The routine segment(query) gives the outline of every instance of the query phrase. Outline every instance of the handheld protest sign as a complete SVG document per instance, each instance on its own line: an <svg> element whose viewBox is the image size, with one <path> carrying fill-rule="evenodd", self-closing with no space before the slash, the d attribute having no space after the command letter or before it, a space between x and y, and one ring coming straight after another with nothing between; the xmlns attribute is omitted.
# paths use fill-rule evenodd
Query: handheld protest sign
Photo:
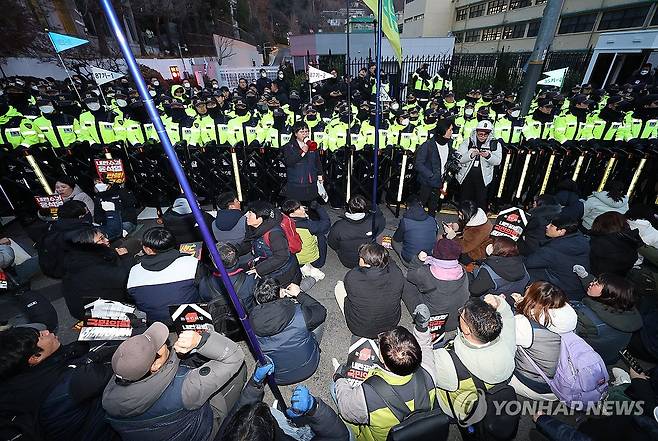
<svg viewBox="0 0 658 441"><path fill-rule="evenodd" d="M346 369L345 376L353 387L357 386L365 380L370 370L377 366L383 366L381 359L379 349L377 343L373 340L365 338L353 337L351 346L350 346L346 364Z"/></svg>
<svg viewBox="0 0 658 441"><path fill-rule="evenodd" d="M506 210L501 211L495 222L491 236L498 236L507 237L515 241L518 241L527 225L527 217L525 213L521 208L513 207Z"/></svg>
<svg viewBox="0 0 658 441"><path fill-rule="evenodd" d="M35 196L34 198L39 208L44 209L50 209L50 216L54 219L56 219L58 214L58 209L64 202L60 194L55 194L48 196Z"/></svg>
<svg viewBox="0 0 658 441"><path fill-rule="evenodd" d="M179 252L193 256L198 260L201 260L202 253L203 247L203 242L191 242L185 243L179 245Z"/></svg>
<svg viewBox="0 0 658 441"><path fill-rule="evenodd" d="M445 334L445 326L447 322L449 314L445 313L431 316L429 321L428 328L431 334L432 338L432 343L434 344L442 340Z"/></svg>
<svg viewBox="0 0 658 441"><path fill-rule="evenodd" d="M133 325L127 314L135 314L135 307L117 301L97 299L85 305L85 317L82 322L78 341L117 341L125 340L131 337L133 332Z"/></svg>
<svg viewBox="0 0 658 441"><path fill-rule="evenodd" d="M122 160L120 159L94 159L95 167L100 180L107 183L116 184L120 184L125 183L126 178Z"/></svg>
<svg viewBox="0 0 658 441"><path fill-rule="evenodd" d="M210 330L214 330L211 313L206 309L208 304L183 304L177 305L169 306L175 332L179 334L185 331L191 330L200 333Z"/></svg>

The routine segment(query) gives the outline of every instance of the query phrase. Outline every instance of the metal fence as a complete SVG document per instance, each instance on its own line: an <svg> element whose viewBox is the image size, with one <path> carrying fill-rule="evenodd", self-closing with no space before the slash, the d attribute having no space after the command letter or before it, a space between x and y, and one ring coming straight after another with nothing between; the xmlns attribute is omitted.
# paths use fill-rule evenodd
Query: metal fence
<svg viewBox="0 0 658 441"><path fill-rule="evenodd" d="M442 69L448 70L452 75L454 91L459 96L463 96L469 89L492 86L495 90L516 91L521 88L530 53L497 52L486 54L455 54L451 56L436 56L404 57L401 64L394 58L382 58L382 73L386 74L390 82L392 95L398 99L404 99L413 73L423 64L428 64L430 75ZM593 51L587 51L556 51L547 53L544 71L567 67L570 68L563 87L567 89L578 83L582 82L585 71L583 67L588 65ZM345 57L341 55L332 55L313 57L313 62L317 60L320 69L328 71L334 68L345 74ZM371 53L368 57L349 59L347 63L350 75L356 75L361 68L367 68L374 60Z"/></svg>

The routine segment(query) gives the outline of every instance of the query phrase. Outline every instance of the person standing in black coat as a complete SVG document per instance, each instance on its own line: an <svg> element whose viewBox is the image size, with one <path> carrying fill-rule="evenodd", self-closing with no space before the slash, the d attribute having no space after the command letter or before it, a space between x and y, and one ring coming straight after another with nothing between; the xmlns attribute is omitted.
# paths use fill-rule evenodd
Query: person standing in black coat
<svg viewBox="0 0 658 441"><path fill-rule="evenodd" d="M420 186L419 193L420 202L428 207L428 212L430 216L434 216L441 207L441 201L439 197L439 191L443 184L443 177L446 164L449 158L452 147L452 140L453 124L451 120L440 119L437 123L434 136L426 141L416 150L415 161L415 167L417 174L417 180Z"/></svg>
<svg viewBox="0 0 658 441"><path fill-rule="evenodd" d="M176 239L177 244L196 242L202 241L201 234L189 203L184 196L180 196L174 202L171 208L162 217L165 228L171 231ZM207 227L210 227L214 221L210 214L203 212Z"/></svg>
<svg viewBox="0 0 658 441"><path fill-rule="evenodd" d="M545 234L546 228L553 218L558 216L561 213L562 207L554 196L546 194L535 197L533 207L528 211L529 221L517 243L519 253L524 256L528 256L538 249L541 244L547 240Z"/></svg>
<svg viewBox="0 0 658 441"><path fill-rule="evenodd" d="M640 236L638 230L631 230L623 215L615 211L609 211L596 217L590 231L590 257L591 273L595 276L605 273L613 273L625 277L633 267L637 259L639 248L644 245Z"/></svg>
<svg viewBox="0 0 658 441"><path fill-rule="evenodd" d="M313 142L306 143L309 138L309 128L304 122L299 122L292 126L293 138L283 148L283 161L287 168L287 181L285 191L285 196L289 199L294 199L306 204L314 200L318 197L318 192L317 183L323 181L322 170L319 153L317 150L317 143Z"/></svg>
<svg viewBox="0 0 658 441"><path fill-rule="evenodd" d="M96 194L94 198L95 206L95 222L98 224L104 224L105 212L101 207L102 202L112 202L115 206L115 212L119 213L121 217L122 229L129 233L133 232L137 225L137 208L138 204L134 195L126 188L121 184L116 184L99 182L95 184Z"/></svg>
<svg viewBox="0 0 658 441"><path fill-rule="evenodd" d="M80 230L71 240L70 250L67 254L62 289L67 306L72 316L81 321L84 317L84 305L88 303L90 299L100 298L105 300L128 301L126 286L130 269L134 263L132 258L128 256L128 251L124 248L111 249L107 236L99 229L95 228Z"/></svg>

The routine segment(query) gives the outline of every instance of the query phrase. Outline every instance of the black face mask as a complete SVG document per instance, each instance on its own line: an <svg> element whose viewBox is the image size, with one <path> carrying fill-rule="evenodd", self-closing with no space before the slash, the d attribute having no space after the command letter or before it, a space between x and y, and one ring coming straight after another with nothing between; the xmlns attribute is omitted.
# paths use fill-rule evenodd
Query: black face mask
<svg viewBox="0 0 658 441"><path fill-rule="evenodd" d="M324 104L316 104L312 106L318 113L323 111L324 109Z"/></svg>
<svg viewBox="0 0 658 441"><path fill-rule="evenodd" d="M235 113L239 116L243 116L247 115L248 111L248 109L244 108L236 108Z"/></svg>
<svg viewBox="0 0 658 441"><path fill-rule="evenodd" d="M363 121L364 120L367 118L368 118L369 112L370 111L366 110L361 109L358 111L357 118Z"/></svg>
<svg viewBox="0 0 658 441"><path fill-rule="evenodd" d="M253 96L250 95L246 96L246 103L249 108L253 108L255 106L258 101L258 97L257 96Z"/></svg>
<svg viewBox="0 0 658 441"><path fill-rule="evenodd" d="M282 115L276 114L273 117L273 127L278 130L280 131L284 129L285 128L286 116L285 114Z"/></svg>
<svg viewBox="0 0 658 441"><path fill-rule="evenodd" d="M301 103L301 100L298 98L291 98L289 101L289 105L291 109L295 112L299 111Z"/></svg>
<svg viewBox="0 0 658 441"><path fill-rule="evenodd" d="M466 96L465 99L467 102L472 103L476 102L477 100L477 98L469 96Z"/></svg>
<svg viewBox="0 0 658 441"><path fill-rule="evenodd" d="M171 108L170 113L171 111L171 117L174 122L177 123L181 122L186 116L185 109L181 108Z"/></svg>
<svg viewBox="0 0 658 441"><path fill-rule="evenodd" d="M346 113L340 115L339 120L343 123L347 124L349 123L350 115Z"/></svg>
<svg viewBox="0 0 658 441"><path fill-rule="evenodd" d="M307 120L310 121L316 121L318 117L317 114L308 114L306 117Z"/></svg>

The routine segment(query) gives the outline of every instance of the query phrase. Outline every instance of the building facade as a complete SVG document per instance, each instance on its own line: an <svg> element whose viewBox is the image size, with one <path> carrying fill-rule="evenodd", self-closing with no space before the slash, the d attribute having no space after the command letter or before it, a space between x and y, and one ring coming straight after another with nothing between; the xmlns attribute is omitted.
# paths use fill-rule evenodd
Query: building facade
<svg viewBox="0 0 658 441"><path fill-rule="evenodd" d="M422 36L455 35L455 53L531 52L539 29L544 8L547 0L467 0L440 1L430 0L405 0L404 23L404 36ZM595 45L601 33L612 31L638 30L658 27L658 0L564 0L552 49L558 51L587 50Z"/></svg>

